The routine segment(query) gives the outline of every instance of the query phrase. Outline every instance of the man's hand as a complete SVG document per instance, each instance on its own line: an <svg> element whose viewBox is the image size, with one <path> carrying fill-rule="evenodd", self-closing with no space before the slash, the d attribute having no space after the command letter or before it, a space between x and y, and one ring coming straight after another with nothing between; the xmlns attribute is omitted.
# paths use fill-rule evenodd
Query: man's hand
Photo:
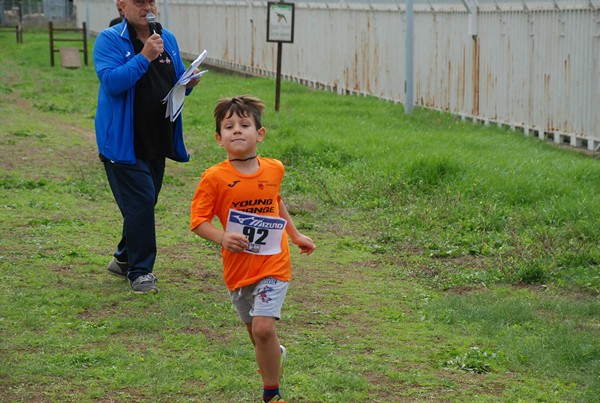
<svg viewBox="0 0 600 403"><path fill-rule="evenodd" d="M201 78L202 77L198 77L198 78L191 80L186 84L186 88L192 88L194 87L200 82ZM195 69L193 73L194 74L196 74L200 72L200 70L199 69Z"/></svg>
<svg viewBox="0 0 600 403"><path fill-rule="evenodd" d="M155 33L148 38L145 43L141 53L147 60L151 62L157 58L160 54L164 52L164 43L162 37L158 34Z"/></svg>

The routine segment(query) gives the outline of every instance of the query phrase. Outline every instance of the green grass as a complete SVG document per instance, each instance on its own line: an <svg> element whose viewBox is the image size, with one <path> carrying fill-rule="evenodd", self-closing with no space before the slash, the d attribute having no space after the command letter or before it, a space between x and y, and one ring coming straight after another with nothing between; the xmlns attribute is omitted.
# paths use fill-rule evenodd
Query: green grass
<svg viewBox="0 0 600 403"><path fill-rule="evenodd" d="M202 170L226 157L214 140L212 110L219 97L251 93L264 99L269 107L263 120L268 132L259 154L280 159L287 165L283 196L297 226L317 242L317 251L309 257L293 254L294 276L278 331L289 352L285 395L290 402L493 401L596 402L600 397L600 161L592 156L566 149L501 128L475 125L442 113L417 108L409 117L399 105L372 98L343 97L283 82L280 113L274 112L275 82L265 78L247 78L211 71L186 102L183 114L190 164L168 163L165 183L157 208L159 254L155 269L161 291L157 296L133 295L124 282L105 274L120 230L120 218L96 152L93 125L98 83L92 66L74 70L50 67L47 32L25 32L25 44L16 44L12 35L0 35L0 248L0 395L2 401L190 401L257 402L261 386L250 343L229 302L222 279L218 248L192 234L188 228L190 200Z"/></svg>

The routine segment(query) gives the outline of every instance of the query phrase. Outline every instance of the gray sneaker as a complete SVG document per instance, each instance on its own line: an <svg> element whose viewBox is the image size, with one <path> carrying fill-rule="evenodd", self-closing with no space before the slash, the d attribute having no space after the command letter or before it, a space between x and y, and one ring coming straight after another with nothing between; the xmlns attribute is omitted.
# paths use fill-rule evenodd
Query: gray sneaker
<svg viewBox="0 0 600 403"><path fill-rule="evenodd" d="M117 258L113 258L111 262L109 264L107 268L108 273L122 278L126 278L129 268L127 262L120 262L115 259Z"/></svg>
<svg viewBox="0 0 600 403"><path fill-rule="evenodd" d="M156 286L158 279L151 273L147 273L149 274L142 275L138 277L132 281L130 279L130 284L133 292L138 294L149 293L154 293L154 294L158 293L158 289Z"/></svg>

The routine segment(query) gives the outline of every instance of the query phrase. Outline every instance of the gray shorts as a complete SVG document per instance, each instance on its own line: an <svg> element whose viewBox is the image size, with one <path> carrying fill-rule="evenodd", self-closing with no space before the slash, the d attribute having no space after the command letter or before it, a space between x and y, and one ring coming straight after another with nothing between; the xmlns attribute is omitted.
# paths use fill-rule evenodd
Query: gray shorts
<svg viewBox="0 0 600 403"><path fill-rule="evenodd" d="M256 316L273 317L279 320L281 316L281 312L283 304L289 284L288 282L278 280L271 277L267 277L258 282L229 292L232 302L235 307L242 322L247 323L252 322L252 317Z"/></svg>

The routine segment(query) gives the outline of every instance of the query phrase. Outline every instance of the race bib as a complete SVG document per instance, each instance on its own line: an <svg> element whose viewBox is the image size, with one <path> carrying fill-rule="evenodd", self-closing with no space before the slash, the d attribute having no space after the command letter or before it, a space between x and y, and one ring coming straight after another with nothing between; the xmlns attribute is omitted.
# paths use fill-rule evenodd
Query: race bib
<svg viewBox="0 0 600 403"><path fill-rule="evenodd" d="M287 221L281 218L265 216L230 209L226 227L226 232L238 232L245 235L249 243L249 245L245 252L259 255L273 255L281 252L281 242Z"/></svg>

